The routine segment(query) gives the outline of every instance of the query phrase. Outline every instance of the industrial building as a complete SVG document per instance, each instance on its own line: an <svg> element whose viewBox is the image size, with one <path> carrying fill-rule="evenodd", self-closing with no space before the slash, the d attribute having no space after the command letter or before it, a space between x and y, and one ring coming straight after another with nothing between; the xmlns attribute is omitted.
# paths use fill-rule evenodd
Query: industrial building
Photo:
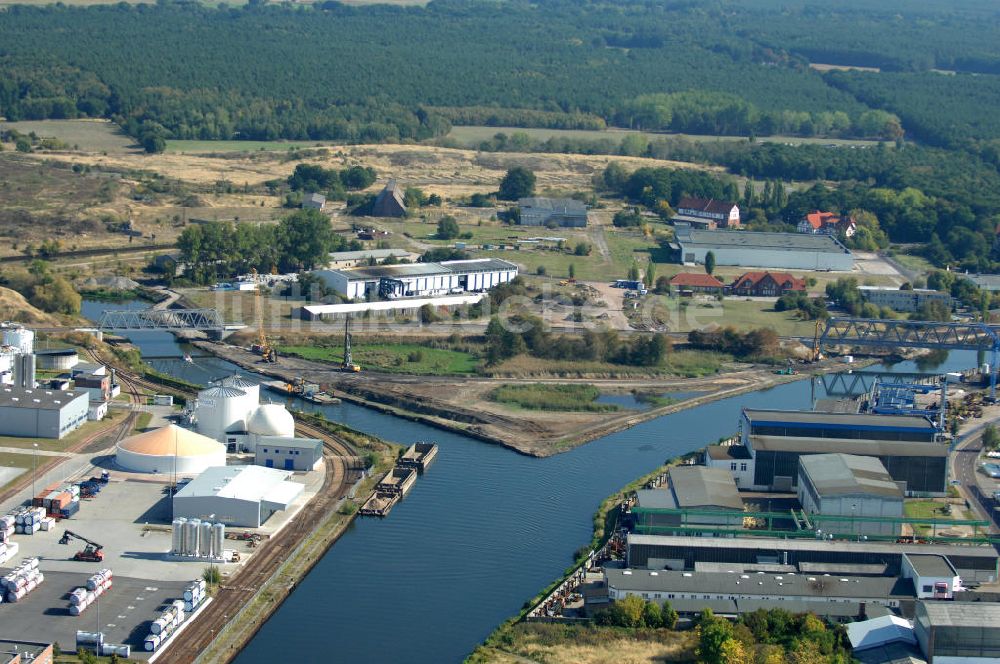
<svg viewBox="0 0 1000 664"><path fill-rule="evenodd" d="M955 599L955 592L962 590L960 575L948 558L942 555L910 553L903 553L901 575L912 580L914 584L917 597L921 599L927 599L950 600Z"/></svg>
<svg viewBox="0 0 1000 664"><path fill-rule="evenodd" d="M714 516L712 512L725 512L742 511L744 506L732 476L726 469L699 466L679 466L668 469L669 483L667 487L637 491L637 504L631 511L633 520L641 523L647 532L655 532L657 528L681 526L682 520L686 524L711 525L725 525L731 520L724 516Z"/></svg>
<svg viewBox="0 0 1000 664"><path fill-rule="evenodd" d="M754 409L742 409L739 427L741 440L745 445L751 436L798 437L924 442L935 442L940 439L941 429L928 418L877 414L823 413L809 411Z"/></svg>
<svg viewBox="0 0 1000 664"><path fill-rule="evenodd" d="M392 319L401 314L416 314L423 306L429 306L437 310L474 304L488 296L482 293L475 293L470 295L457 295L428 298L416 298L401 300L331 304L306 305L292 312L303 320L329 320L343 318L355 315L365 315L369 320Z"/></svg>
<svg viewBox="0 0 1000 664"><path fill-rule="evenodd" d="M459 293L483 291L512 280L517 276L518 269L515 264L499 259L474 259L432 263L363 267L340 270L320 270L312 273L323 280L326 285L349 299L364 299L378 296L389 299L408 297L426 297Z"/></svg>
<svg viewBox="0 0 1000 664"><path fill-rule="evenodd" d="M79 363L79 356L77 350L72 348L66 349L48 349L40 350L35 353L36 357L36 364L38 369L62 371L69 371Z"/></svg>
<svg viewBox="0 0 1000 664"><path fill-rule="evenodd" d="M255 447L255 464L271 468L295 471L311 471L323 460L323 443L320 439L304 438L289 438L273 436L261 436L257 441Z"/></svg>
<svg viewBox="0 0 1000 664"><path fill-rule="evenodd" d="M721 572L692 572L661 570L620 569L605 567L604 578L609 600L619 600L631 595L658 602L682 600L719 600L736 602L737 612L752 611L760 606L755 603L752 608L740 609L740 602L756 600L776 603L776 608L786 601L806 604L808 610L822 615L829 604L842 603L853 605L850 615L859 617L863 612L862 605L876 605L898 610L913 602L915 598L912 582L908 579L886 576L837 576L757 573L753 574L738 574Z"/></svg>
<svg viewBox="0 0 1000 664"><path fill-rule="evenodd" d="M732 569L806 574L857 575L864 573L899 576L903 571L902 554L930 554L945 556L966 583L991 583L998 580L998 553L992 546L961 546L937 544L902 544L894 542L762 537L743 538L723 537L712 538L683 535L653 535L630 533L627 537L627 564L629 568L660 570L694 570L709 563L726 564Z"/></svg>
<svg viewBox="0 0 1000 664"><path fill-rule="evenodd" d="M954 300L950 294L938 291L926 289L910 289L904 290L890 287L860 286L859 291L864 300L881 308L885 307L895 311L913 313L918 311L926 304L939 304L945 307L950 311L954 305Z"/></svg>
<svg viewBox="0 0 1000 664"><path fill-rule="evenodd" d="M684 223L696 228L702 228L713 229L718 227L725 228L739 227L741 221L739 208L734 202L688 197L684 197L679 200L677 207L677 213L671 220L673 224Z"/></svg>
<svg viewBox="0 0 1000 664"><path fill-rule="evenodd" d="M1000 604L980 602L958 602L918 601L914 623L915 634L921 650L930 664L994 664L1000 661Z"/></svg>
<svg viewBox="0 0 1000 664"><path fill-rule="evenodd" d="M419 255L403 249L393 249L376 249L352 251L333 252L329 253L329 261L327 265L328 269L338 269L347 267L366 266L372 262L381 263L388 259L392 259L401 262L412 262L418 259Z"/></svg>
<svg viewBox="0 0 1000 664"><path fill-rule="evenodd" d="M772 268L841 271L849 271L853 268L854 260L852 253L832 236L824 234L816 235L793 233L781 233L694 229L689 224L677 223L675 230L675 242L670 246L678 253L680 262L684 264L704 264L707 253L712 252L715 258L716 265Z"/></svg>
<svg viewBox="0 0 1000 664"><path fill-rule="evenodd" d="M223 523L227 526L258 528L275 512L287 509L304 492L304 485L290 480L292 472L254 465L244 466L220 466L208 468L197 477L182 488L173 498L173 517L195 518Z"/></svg>
<svg viewBox="0 0 1000 664"><path fill-rule="evenodd" d="M134 472L147 473L179 474L183 475L200 473L213 466L224 466L226 462L226 449L224 445L210 438L170 423L165 427L131 436L116 444L116 464L123 469Z"/></svg>
<svg viewBox="0 0 1000 664"><path fill-rule="evenodd" d="M54 650L53 643L10 640L9 639L0 639L0 664L54 664Z"/></svg>
<svg viewBox="0 0 1000 664"><path fill-rule="evenodd" d="M0 435L22 437L60 439L86 422L88 414L89 398L87 393L78 391L47 390L37 389L33 390L13 387L5 387L0 390Z"/></svg>
<svg viewBox="0 0 1000 664"><path fill-rule="evenodd" d="M880 461L876 457L839 454L806 455L799 457L798 498L803 510L807 514L851 517L849 533L861 535L899 535L901 523L889 521L868 521L865 517L880 517L901 518L903 514L903 490L890 476Z"/></svg>
<svg viewBox="0 0 1000 664"><path fill-rule="evenodd" d="M585 227L588 221L586 205L580 201L568 198L554 198L533 197L529 198L521 198L518 202L520 213L519 226Z"/></svg>
<svg viewBox="0 0 1000 664"><path fill-rule="evenodd" d="M229 451L236 452L241 451L254 452L258 441L265 437L293 438L295 434L295 422L290 412L282 404L260 403L260 385L238 375L233 375L218 381L210 387L199 392L192 411L192 417L200 434L224 443Z"/></svg>

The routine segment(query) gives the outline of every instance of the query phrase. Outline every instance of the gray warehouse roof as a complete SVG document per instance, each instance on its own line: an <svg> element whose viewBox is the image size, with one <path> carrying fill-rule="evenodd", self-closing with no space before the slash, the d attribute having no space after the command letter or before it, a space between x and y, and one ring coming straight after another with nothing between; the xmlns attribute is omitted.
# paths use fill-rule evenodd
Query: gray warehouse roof
<svg viewBox="0 0 1000 664"><path fill-rule="evenodd" d="M330 271L343 275L351 281L376 280L382 278L397 278L431 276L507 270L517 270L517 265L501 259L471 259L467 260L446 261L439 263L422 263L395 265L362 267Z"/></svg>
<svg viewBox="0 0 1000 664"><path fill-rule="evenodd" d="M987 602L959 602L919 601L918 606L922 607L926 613L931 625L935 627L951 626L964 627L985 627L1000 629L1000 604Z"/></svg>
<svg viewBox="0 0 1000 664"><path fill-rule="evenodd" d="M935 424L926 418L904 415L803 411L788 410L744 409L744 413L751 422L782 422L824 425L839 425L857 427L875 427L899 429L913 429L931 431L936 429Z"/></svg>
<svg viewBox="0 0 1000 664"><path fill-rule="evenodd" d="M367 258L384 259L392 256L397 257L407 257L413 254L405 249L389 249L377 249L350 251L334 252L329 253L330 260L334 262L343 261L367 259Z"/></svg>
<svg viewBox="0 0 1000 664"><path fill-rule="evenodd" d="M42 410L61 410L67 404L80 397L89 398L88 393L79 391L46 390L40 389L30 390L15 388L2 388L0 392L0 407L13 407L30 408Z"/></svg>
<svg viewBox="0 0 1000 664"><path fill-rule="evenodd" d="M868 456L929 457L947 457L949 445L941 443L858 439L815 438L795 437L751 436L749 441L755 451L792 452L807 454L840 453Z"/></svg>
<svg viewBox="0 0 1000 664"><path fill-rule="evenodd" d="M806 455L799 458L800 469L820 497L854 495L874 495L902 499L904 493L893 480L881 462L876 457L834 453Z"/></svg>
<svg viewBox="0 0 1000 664"><path fill-rule="evenodd" d="M681 466L671 468L668 472L670 478L673 497L680 508L721 507L734 510L743 510L743 504L731 473L721 468L710 468L703 466Z"/></svg>
<svg viewBox="0 0 1000 664"><path fill-rule="evenodd" d="M567 198L556 198L531 197L519 199L518 204L520 208L533 208L545 210L551 210L564 213L581 213L585 214L587 209L584 203L575 199Z"/></svg>
<svg viewBox="0 0 1000 664"><path fill-rule="evenodd" d="M676 242L684 246L691 247L763 249L774 251L798 252L802 251L843 254L851 253L831 235L822 234L757 232L726 230L705 230L678 226L676 230Z"/></svg>
<svg viewBox="0 0 1000 664"><path fill-rule="evenodd" d="M941 555L908 553L903 555L908 559L918 575L925 577L951 577L958 576L958 572L946 557Z"/></svg>

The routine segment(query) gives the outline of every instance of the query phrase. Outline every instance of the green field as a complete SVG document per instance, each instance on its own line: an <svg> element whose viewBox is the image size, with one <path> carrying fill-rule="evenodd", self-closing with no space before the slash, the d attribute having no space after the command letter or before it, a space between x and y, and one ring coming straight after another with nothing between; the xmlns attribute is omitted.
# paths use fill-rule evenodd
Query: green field
<svg viewBox="0 0 1000 664"><path fill-rule="evenodd" d="M678 324L670 330L685 332L714 324L745 330L760 328L772 328L781 336L811 336L815 328L815 321L800 320L793 312L774 312L772 302L751 301L727 299L722 302L687 299L664 298ZM684 302L689 304L685 307L679 305Z"/></svg>
<svg viewBox="0 0 1000 664"><path fill-rule="evenodd" d="M904 502L904 513L906 517L913 518L944 519L950 518L947 504L931 500L909 500ZM942 513L942 509L947 510Z"/></svg>
<svg viewBox="0 0 1000 664"><path fill-rule="evenodd" d="M77 147L84 152L98 152L119 153L137 151L134 140L120 131L119 127L109 121L97 120L43 120L39 121L0 122L0 130L13 129L25 134L35 132L40 138L54 138L66 143L70 148ZM0 5L5 4L0 0Z"/></svg>
<svg viewBox="0 0 1000 664"><path fill-rule="evenodd" d="M492 401L531 410L561 411L608 412L619 410L618 406L613 404L596 403L596 399L601 395L598 388L590 384L571 384L563 385L541 384L518 384L516 385L501 385L490 392L489 397Z"/></svg>
<svg viewBox="0 0 1000 664"><path fill-rule="evenodd" d="M482 126L455 126L446 137L468 147L475 147L499 133L504 133L509 136L514 133L525 133L533 140L543 141L553 138L566 138L588 140L608 140L618 143L626 136L636 134L651 141L666 138L682 138L693 142L738 141L746 141L749 137L741 136L727 136L657 133L619 129L597 130L572 130ZM857 145L876 145L878 141L792 137L786 136L755 137L758 142L766 142L788 144Z"/></svg>
<svg viewBox="0 0 1000 664"><path fill-rule="evenodd" d="M382 371L394 373L422 375L463 375L475 373L478 365L478 360L471 354L462 352L428 347L413 343L387 344L370 344L359 343L353 350L353 360L365 370ZM309 346L291 346L278 346L278 353L293 355L307 359L339 364L344 360L341 347Z"/></svg>

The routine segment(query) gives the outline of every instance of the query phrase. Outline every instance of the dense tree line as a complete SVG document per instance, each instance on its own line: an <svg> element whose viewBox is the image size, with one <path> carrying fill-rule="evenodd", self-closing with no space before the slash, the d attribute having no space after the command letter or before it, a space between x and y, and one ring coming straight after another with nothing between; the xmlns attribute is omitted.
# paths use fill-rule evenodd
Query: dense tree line
<svg viewBox="0 0 1000 664"><path fill-rule="evenodd" d="M188 225L177 240L181 254L180 260L186 267L185 277L202 284L247 273L252 269L265 274L275 269L282 272L297 272L325 265L329 252L361 248L356 243L352 245L344 237L333 233L328 217L315 210L302 210L287 217L275 225L255 225L226 222L212 222Z"/></svg>
<svg viewBox="0 0 1000 664"><path fill-rule="evenodd" d="M780 352L779 340L776 332L769 328L761 328L745 332L741 332L732 327L706 330L692 330L688 335L688 344L694 348L726 353L742 358L752 359L759 358L763 359L775 357Z"/></svg>
<svg viewBox="0 0 1000 664"><path fill-rule="evenodd" d="M736 201L739 196L735 181L731 178L712 173L687 169L643 167L629 173L619 162L612 162L605 168L598 183L604 190L654 209L658 209L670 215L682 197L691 196ZM614 223L619 226L638 225L637 221L627 213Z"/></svg>

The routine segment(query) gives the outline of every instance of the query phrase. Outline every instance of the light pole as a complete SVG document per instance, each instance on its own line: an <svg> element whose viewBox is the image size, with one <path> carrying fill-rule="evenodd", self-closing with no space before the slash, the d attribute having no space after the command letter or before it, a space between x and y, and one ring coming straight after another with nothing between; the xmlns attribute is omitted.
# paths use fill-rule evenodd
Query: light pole
<svg viewBox="0 0 1000 664"><path fill-rule="evenodd" d="M36 495L36 488L35 484L36 480L37 456L38 444L33 442L33 450L32 457L33 461L32 466L32 487L31 504L33 504L34 499Z"/></svg>

